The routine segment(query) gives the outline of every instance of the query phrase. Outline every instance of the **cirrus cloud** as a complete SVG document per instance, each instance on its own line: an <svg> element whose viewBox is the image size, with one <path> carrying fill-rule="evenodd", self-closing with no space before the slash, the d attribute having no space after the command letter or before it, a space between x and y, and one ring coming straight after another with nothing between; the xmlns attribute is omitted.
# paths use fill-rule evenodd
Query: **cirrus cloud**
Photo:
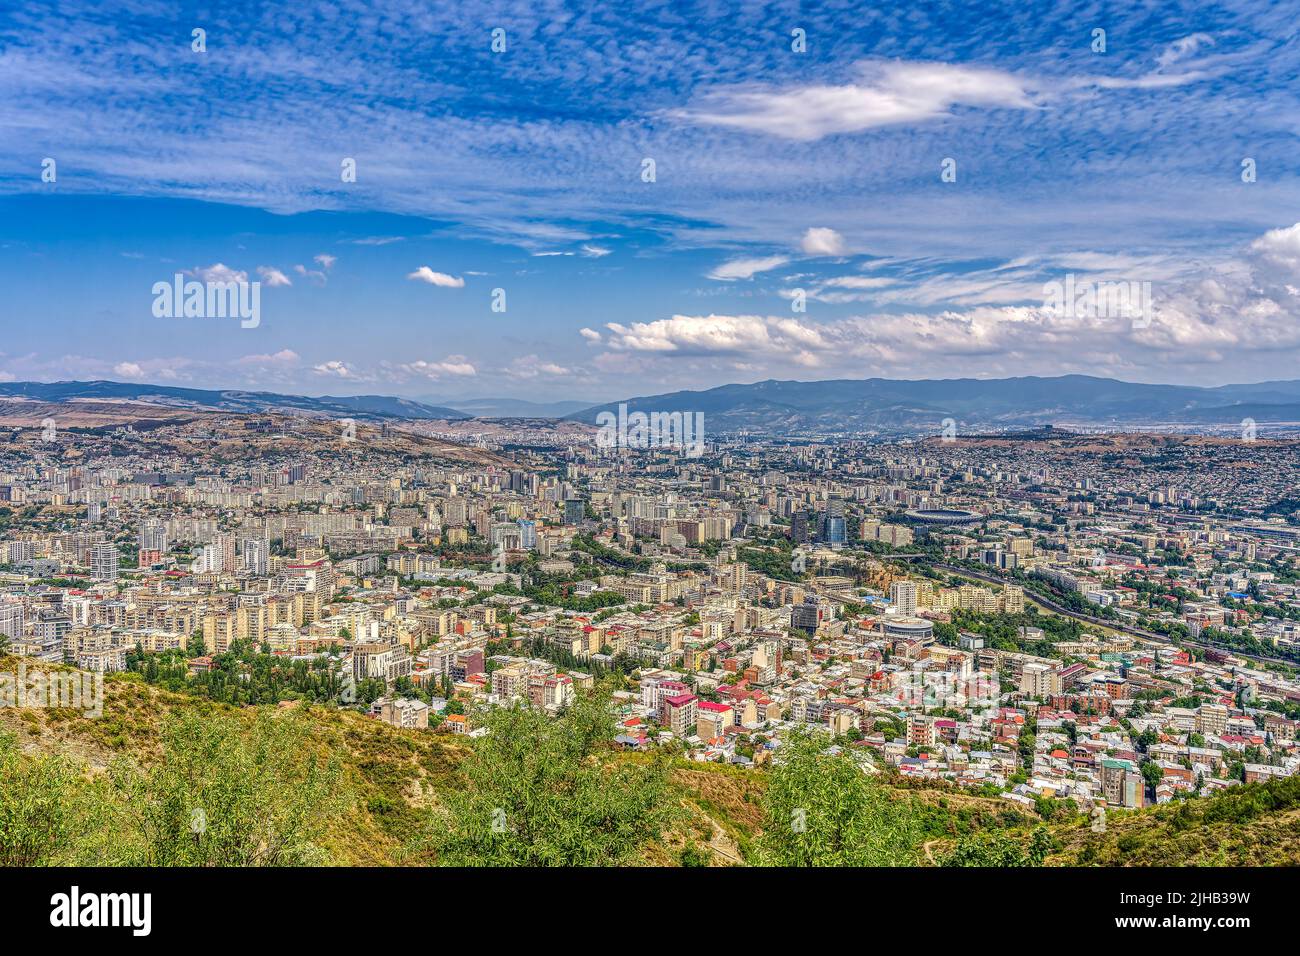
<svg viewBox="0 0 1300 956"><path fill-rule="evenodd" d="M755 274L777 268L789 262L789 257L777 255L765 257L732 259L715 267L707 276L715 280L728 281L752 278Z"/></svg>
<svg viewBox="0 0 1300 956"><path fill-rule="evenodd" d="M833 134L860 132L878 127L921 122L946 115L954 105L1030 109L1036 106L1026 81L1006 71L985 67L932 62L889 61L859 63L860 81L841 85L807 85L782 89L762 88L725 88L706 93L695 105L669 114L696 124L723 126L808 142Z"/></svg>

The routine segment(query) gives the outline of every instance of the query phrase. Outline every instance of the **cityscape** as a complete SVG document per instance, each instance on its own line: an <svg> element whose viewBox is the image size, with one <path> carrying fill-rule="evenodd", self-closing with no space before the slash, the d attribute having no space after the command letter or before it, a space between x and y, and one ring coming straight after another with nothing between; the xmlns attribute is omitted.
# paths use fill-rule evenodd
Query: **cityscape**
<svg viewBox="0 0 1300 956"><path fill-rule="evenodd" d="M707 921L723 914L721 868L742 879L887 869L902 922L986 890L978 871L996 869L1028 929L1239 931L1286 919L1275 874L1300 863L1300 178L1293 147L1299 53L1287 11L1257 2L1103 9L1044 2L999 12L964 1L875 10L851 3L651 4L625 12L582 3L181 4L75 1L0 13L0 592L0 861L24 921L163 938L191 932L195 901L267 898L268 912L333 945L333 920L297 916L307 899L403 901L402 873L428 871L437 899L501 900L469 873L510 871L527 899L541 869L615 872L640 902L675 880ZM253 873L288 866L307 881L291 907Z"/></svg>

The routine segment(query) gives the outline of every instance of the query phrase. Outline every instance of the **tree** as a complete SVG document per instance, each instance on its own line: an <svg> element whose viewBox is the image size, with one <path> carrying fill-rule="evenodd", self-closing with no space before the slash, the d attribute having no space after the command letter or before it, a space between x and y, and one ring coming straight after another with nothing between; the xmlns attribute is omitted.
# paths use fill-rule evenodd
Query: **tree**
<svg viewBox="0 0 1300 956"><path fill-rule="evenodd" d="M163 757L146 771L120 766L112 771L124 810L123 839L114 852L118 864L156 866L287 866L319 864L327 857L316 841L348 805L337 758L313 753L303 717L262 713L250 723L233 714L188 714L171 719L162 730Z"/></svg>
<svg viewBox="0 0 1300 956"><path fill-rule="evenodd" d="M73 833L75 808L79 776L74 766L60 756L25 757L17 750L13 735L0 733L0 867L25 867L56 864Z"/></svg>
<svg viewBox="0 0 1300 956"><path fill-rule="evenodd" d="M1027 843L1013 835L1001 833L974 835L962 839L953 851L941 859L940 865L946 867L1041 867L1054 847L1054 843L1047 828L1041 825L1034 828Z"/></svg>
<svg viewBox="0 0 1300 956"><path fill-rule="evenodd" d="M491 710L481 720L489 733L477 739L474 753L462 765L464 784L447 795L444 808L434 813L422 843L434 849L439 865L542 866L605 866L626 863L647 843L658 838L677 812L669 793L668 766L661 754L650 755L648 760L617 760L609 749L616 728L605 691L582 695L558 718L525 704Z"/></svg>
<svg viewBox="0 0 1300 956"><path fill-rule="evenodd" d="M915 863L920 828L908 798L891 796L847 751L828 752L831 742L826 732L798 727L787 736L772 770L764 799L764 825L757 847L761 863L778 866L897 866Z"/></svg>

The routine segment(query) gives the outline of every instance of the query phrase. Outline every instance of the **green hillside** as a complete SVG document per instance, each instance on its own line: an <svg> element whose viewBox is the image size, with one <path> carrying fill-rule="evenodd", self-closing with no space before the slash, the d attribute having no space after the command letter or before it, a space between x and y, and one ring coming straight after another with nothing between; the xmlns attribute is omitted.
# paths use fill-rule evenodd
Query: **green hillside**
<svg viewBox="0 0 1300 956"><path fill-rule="evenodd" d="M818 737L793 741L780 768L764 769L693 763L666 753L626 754L608 749L603 706L580 704L558 721L524 709L494 713L494 734L474 744L453 735L395 728L352 711L305 705L233 708L152 687L133 674L108 678L103 717L87 718L71 710L0 709L0 865L301 865L1037 865L1262 865L1300 863L1300 782L1292 779L1240 788L1224 795L1141 811L1110 813L1106 833L1094 833L1082 814L1047 822L1008 803L951 790L914 789L858 772L847 756L826 757Z"/></svg>

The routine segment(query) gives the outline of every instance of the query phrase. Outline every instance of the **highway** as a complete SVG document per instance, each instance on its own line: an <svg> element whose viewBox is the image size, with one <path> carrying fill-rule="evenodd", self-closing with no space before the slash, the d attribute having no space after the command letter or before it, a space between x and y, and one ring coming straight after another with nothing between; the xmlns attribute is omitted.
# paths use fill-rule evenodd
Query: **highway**
<svg viewBox="0 0 1300 956"><path fill-rule="evenodd" d="M1284 659L1258 655L1186 639L1179 640L1124 623L1075 611L1038 592L1026 589L1026 598L1041 604L1058 614L1115 630L1145 641L1173 646L1187 646L1224 653L1258 662L1277 664L1295 668L1296 662ZM935 564L931 567L958 575L1000 585L1015 583L995 575L944 564Z"/></svg>

